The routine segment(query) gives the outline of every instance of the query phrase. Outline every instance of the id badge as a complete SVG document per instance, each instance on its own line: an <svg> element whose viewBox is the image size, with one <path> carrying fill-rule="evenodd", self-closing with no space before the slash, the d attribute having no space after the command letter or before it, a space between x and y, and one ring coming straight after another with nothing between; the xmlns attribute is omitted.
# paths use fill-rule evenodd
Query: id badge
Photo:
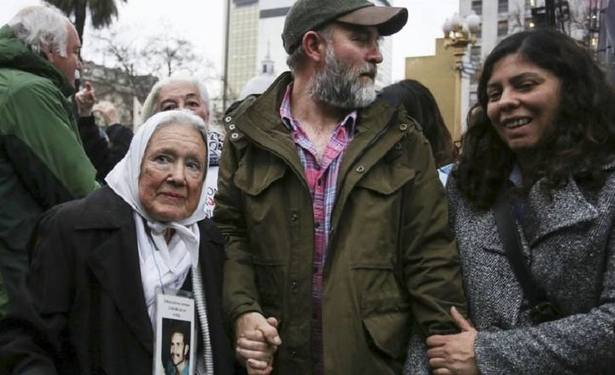
<svg viewBox="0 0 615 375"><path fill-rule="evenodd" d="M165 288L165 293L158 291L156 298L154 360L153 375L195 375L196 334L195 303L192 293L181 291L170 291Z"/></svg>

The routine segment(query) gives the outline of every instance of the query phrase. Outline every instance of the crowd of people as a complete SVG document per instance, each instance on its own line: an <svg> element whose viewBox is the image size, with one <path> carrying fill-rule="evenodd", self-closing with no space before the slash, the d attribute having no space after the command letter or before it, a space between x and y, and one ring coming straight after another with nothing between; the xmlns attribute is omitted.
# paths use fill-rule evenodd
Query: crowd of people
<svg viewBox="0 0 615 375"><path fill-rule="evenodd" d="M381 38L399 32L409 19L406 8L374 5L366 0L297 0L290 9L281 35L290 71L281 74L264 92L251 95L233 104L224 115L225 134L211 128L208 91L197 77L177 76L159 81L145 100L141 125L132 130L123 125L113 104L99 101L90 82L76 90L75 72L81 69L79 36L68 18L53 6L32 6L19 11L0 32L0 374L445 374L609 374L615 361L615 91L588 52L565 34L544 29L519 32L502 40L485 59L478 85L478 102L467 114L467 129L458 145L452 139L432 93L417 80L405 80L377 91L375 85Z"/></svg>

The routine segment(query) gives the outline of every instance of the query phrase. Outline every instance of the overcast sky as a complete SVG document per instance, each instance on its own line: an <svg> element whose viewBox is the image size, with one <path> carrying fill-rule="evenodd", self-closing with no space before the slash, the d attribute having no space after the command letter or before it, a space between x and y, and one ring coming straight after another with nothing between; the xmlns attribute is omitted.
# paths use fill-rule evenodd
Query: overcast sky
<svg viewBox="0 0 615 375"><path fill-rule="evenodd" d="M155 0L129 0L126 4L118 0L120 8L120 14L115 26L120 29L138 30L141 40L150 34L159 32L160 27L172 28L174 33L193 42L201 54L214 63L220 73L222 69L224 38L224 12L225 0L175 0L171 1ZM392 0L392 5L408 7L409 13L409 21L405 28L393 37L393 81L402 79L404 74L404 58L410 56L433 55L435 48L434 38L442 36L441 27L445 19L458 11L459 0ZM39 4L40 0L0 0L0 24L4 24L21 8L27 5ZM92 54L92 47L88 42L88 31L86 30L83 58L88 59L88 54Z"/></svg>

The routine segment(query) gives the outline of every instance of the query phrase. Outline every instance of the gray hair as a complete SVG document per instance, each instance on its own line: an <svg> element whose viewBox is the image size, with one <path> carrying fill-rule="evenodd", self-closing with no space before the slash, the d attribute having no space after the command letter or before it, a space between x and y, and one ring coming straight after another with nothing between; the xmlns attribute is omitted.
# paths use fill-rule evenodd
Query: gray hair
<svg viewBox="0 0 615 375"><path fill-rule="evenodd" d="M210 102L208 92L206 86L198 79L194 77L178 75L179 76L173 76L160 80L153 86L144 102L141 117L141 123L143 123L149 118L157 112L156 107L158 103L160 92L163 87L170 84L180 82L187 82L196 86L200 94L201 99L210 112Z"/></svg>
<svg viewBox="0 0 615 375"><path fill-rule="evenodd" d="M306 59L306 54L301 42L298 47L290 54L288 56L286 62L291 72L295 72L303 64ZM310 30L315 31L322 35L327 41L327 42L331 42L333 30L332 23L329 23L316 30Z"/></svg>
<svg viewBox="0 0 615 375"><path fill-rule="evenodd" d="M40 53L46 50L51 51L65 57L67 53L66 49L68 40L67 26L71 24L69 19L57 8L50 5L42 5L40 6L31 6L21 9L7 24L17 38L27 45L36 53Z"/></svg>

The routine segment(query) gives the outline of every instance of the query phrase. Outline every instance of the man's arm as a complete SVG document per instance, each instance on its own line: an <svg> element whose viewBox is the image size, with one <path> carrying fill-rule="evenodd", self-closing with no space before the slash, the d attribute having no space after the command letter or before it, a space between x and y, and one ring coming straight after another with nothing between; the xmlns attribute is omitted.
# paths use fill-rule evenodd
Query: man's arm
<svg viewBox="0 0 615 375"><path fill-rule="evenodd" d="M281 343L277 330L277 322L264 318L258 299L258 292L256 288L253 269L242 211L243 207L241 193L234 185L233 177L238 165L238 151L233 143L227 139L223 151L220 163L218 179L218 191L215 197L215 206L213 219L225 237L227 258L224 268L223 306L228 319L231 324L230 330L234 331L231 335L235 340L238 355L242 363L246 365L249 374L267 374L271 372L271 360L276 349Z"/></svg>
<svg viewBox="0 0 615 375"><path fill-rule="evenodd" d="M407 147L411 164L417 173L414 180L404 188L404 212L400 236L402 247L402 261L406 286L411 296L413 314L425 336L459 332L449 312L453 305L466 316L466 305L462 282L459 257L453 234L448 225L448 202L443 187L439 180L433 159L427 141L419 132L409 134Z"/></svg>
<svg viewBox="0 0 615 375"><path fill-rule="evenodd" d="M48 83L37 83L19 89L11 94L0 113L0 118L7 122L6 131L3 135L8 156L21 180L41 206L46 209L62 202L84 196L98 187L95 178L95 171L88 159L72 124L61 94Z"/></svg>

